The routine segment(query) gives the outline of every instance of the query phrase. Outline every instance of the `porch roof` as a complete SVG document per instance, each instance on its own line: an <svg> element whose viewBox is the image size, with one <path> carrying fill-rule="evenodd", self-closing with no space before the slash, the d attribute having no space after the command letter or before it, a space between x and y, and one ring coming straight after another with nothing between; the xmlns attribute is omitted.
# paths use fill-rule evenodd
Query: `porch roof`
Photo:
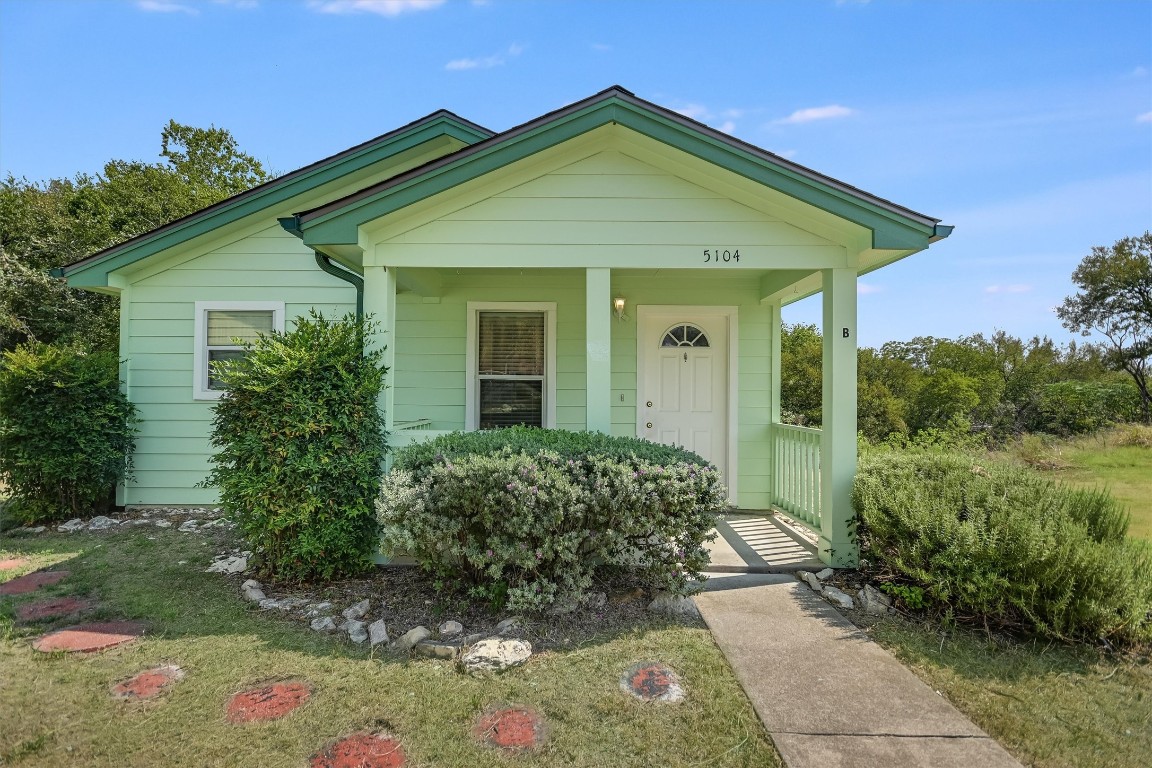
<svg viewBox="0 0 1152 768"><path fill-rule="evenodd" d="M641 98L616 85L592 96L326 204L302 212L281 223L311 247L350 262L357 261L353 253L361 250L359 227L607 124L620 125L870 230L873 250L911 253L949 235L952 229L937 220L812 170Z"/></svg>

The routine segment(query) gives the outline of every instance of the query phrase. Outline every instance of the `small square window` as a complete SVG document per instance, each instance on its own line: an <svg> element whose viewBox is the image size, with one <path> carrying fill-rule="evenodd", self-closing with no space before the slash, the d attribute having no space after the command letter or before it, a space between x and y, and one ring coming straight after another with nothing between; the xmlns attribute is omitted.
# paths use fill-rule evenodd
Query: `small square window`
<svg viewBox="0 0 1152 768"><path fill-rule="evenodd" d="M196 302L196 346L194 358L194 399L217 399L224 390L214 371L214 363L238 359L244 356L244 345L255 341L260 335L283 330L283 302Z"/></svg>

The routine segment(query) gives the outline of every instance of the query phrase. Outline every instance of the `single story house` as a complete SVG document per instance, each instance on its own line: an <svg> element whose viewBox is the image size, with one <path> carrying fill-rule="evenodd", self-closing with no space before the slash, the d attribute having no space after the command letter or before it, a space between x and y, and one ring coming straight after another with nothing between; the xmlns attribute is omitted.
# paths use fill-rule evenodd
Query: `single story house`
<svg viewBox="0 0 1152 768"><path fill-rule="evenodd" d="M856 465L856 277L924 249L952 231L937 220L889 202L613 87L498 134L443 110L65 267L68 285L120 296L123 386L143 417L134 458L136 478L119 489L119 501L130 506L214 503L214 489L197 487L209 470L211 406L221 394L210 364L241 353L234 340L284 326L313 308L331 316L360 309L379 321L390 379L380 403L395 447L452 430L484 429L519 423L632 436L685 445L722 469L734 504L750 510L783 509L818 532L820 558L835 564L853 563L850 492ZM780 424L780 308L817 292L823 292L824 364L822 431Z"/></svg>

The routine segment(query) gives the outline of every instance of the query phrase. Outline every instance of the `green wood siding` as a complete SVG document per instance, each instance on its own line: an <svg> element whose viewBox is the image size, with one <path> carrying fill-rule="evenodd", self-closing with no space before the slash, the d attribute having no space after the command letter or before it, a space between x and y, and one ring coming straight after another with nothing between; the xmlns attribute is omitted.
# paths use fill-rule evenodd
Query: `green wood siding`
<svg viewBox="0 0 1152 768"><path fill-rule="evenodd" d="M124 504L208 504L216 501L216 491L194 487L208 474L211 451L209 439L213 402L193 400L194 305L196 301L284 301L286 323L315 307L325 313L342 315L354 311L355 299L353 288L317 269L311 251L276 225L254 235L205 253L184 253L172 258L173 266L133 282L125 306L123 352L129 364L128 395L140 411L141 421L134 460L134 480L124 488Z"/></svg>

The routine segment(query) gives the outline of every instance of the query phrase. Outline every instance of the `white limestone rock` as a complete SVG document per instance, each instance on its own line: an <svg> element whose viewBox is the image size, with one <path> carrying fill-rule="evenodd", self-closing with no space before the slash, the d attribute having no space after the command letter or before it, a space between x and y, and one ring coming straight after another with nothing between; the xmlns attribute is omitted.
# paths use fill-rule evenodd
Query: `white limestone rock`
<svg viewBox="0 0 1152 768"><path fill-rule="evenodd" d="M394 641L393 645L397 648L404 651L411 651L414 646L419 642L431 636L431 632L426 627L418 626L405 633Z"/></svg>
<svg viewBox="0 0 1152 768"><path fill-rule="evenodd" d="M376 646L390 641L385 621L382 618L368 625L368 632L371 648Z"/></svg>
<svg viewBox="0 0 1152 768"><path fill-rule="evenodd" d="M304 610L304 618L310 618L325 615L332 609L333 605L330 601L309 603Z"/></svg>
<svg viewBox="0 0 1152 768"><path fill-rule="evenodd" d="M455 641L436 640L429 638L421 641L413 647L412 652L416 655L431 658L451 660L455 659L461 652L461 647L459 643Z"/></svg>
<svg viewBox="0 0 1152 768"><path fill-rule="evenodd" d="M824 568L815 574L816 578L821 581L825 581L834 575L835 571L831 568Z"/></svg>
<svg viewBox="0 0 1152 768"><path fill-rule="evenodd" d="M879 615L885 615L895 612L890 597L877 589L870 584L866 584L863 589L858 592L857 596L857 600L861 609L870 614Z"/></svg>
<svg viewBox="0 0 1152 768"><path fill-rule="evenodd" d="M78 518L74 518L58 526L57 529L60 532L74 532L83 529L86 525L82 519Z"/></svg>
<svg viewBox="0 0 1152 768"><path fill-rule="evenodd" d="M93 518L87 525L88 530L96 531L109 529L117 526L119 523L115 520L106 516L101 515Z"/></svg>
<svg viewBox="0 0 1152 768"><path fill-rule="evenodd" d="M247 569L247 558L237 556L233 556L215 561L206 571L212 573L241 573Z"/></svg>
<svg viewBox="0 0 1152 768"><path fill-rule="evenodd" d="M690 618L699 618L699 612L692 598L686 596L676 595L662 591L656 593L653 600L649 604L646 610L671 616L678 616Z"/></svg>
<svg viewBox="0 0 1152 768"><path fill-rule="evenodd" d="M188 533L195 532L198 530L199 524L194 520L189 519L179 526L178 531Z"/></svg>
<svg viewBox="0 0 1152 768"><path fill-rule="evenodd" d="M154 523L156 527L163 528L168 528L172 526L172 524L170 521L162 519L157 519Z"/></svg>
<svg viewBox="0 0 1152 768"><path fill-rule="evenodd" d="M827 601L840 608L845 609L850 609L854 608L854 602L851 596L832 586L826 586L823 590L822 595Z"/></svg>
<svg viewBox="0 0 1152 768"><path fill-rule="evenodd" d="M815 575L807 571L801 571L798 575L814 592L821 593L824 589L823 585L820 582Z"/></svg>
<svg viewBox="0 0 1152 768"><path fill-rule="evenodd" d="M462 624L454 620L450 620L442 623L439 628L439 634L440 638L445 639L457 636L463 632L464 628Z"/></svg>
<svg viewBox="0 0 1152 768"><path fill-rule="evenodd" d="M475 675L489 673L500 672L525 663L532 655L531 644L523 640L492 638L488 638L473 645L461 658L461 665L467 673Z"/></svg>
<svg viewBox="0 0 1152 768"><path fill-rule="evenodd" d="M345 621L341 628L348 633L350 640L355 643L361 644L369 639L369 634L366 628L365 622L352 619Z"/></svg>
<svg viewBox="0 0 1152 768"><path fill-rule="evenodd" d="M332 618L328 616L324 616L315 619L311 621L310 625L313 630L320 632L330 632L336 630L336 625Z"/></svg>
<svg viewBox="0 0 1152 768"><path fill-rule="evenodd" d="M501 621L497 624L495 630L497 633L502 635L510 632L514 629L520 626L522 619L520 616L513 616Z"/></svg>
<svg viewBox="0 0 1152 768"><path fill-rule="evenodd" d="M344 610L342 614L346 619L355 620L361 619L368 613L370 606L370 599L365 599Z"/></svg>

